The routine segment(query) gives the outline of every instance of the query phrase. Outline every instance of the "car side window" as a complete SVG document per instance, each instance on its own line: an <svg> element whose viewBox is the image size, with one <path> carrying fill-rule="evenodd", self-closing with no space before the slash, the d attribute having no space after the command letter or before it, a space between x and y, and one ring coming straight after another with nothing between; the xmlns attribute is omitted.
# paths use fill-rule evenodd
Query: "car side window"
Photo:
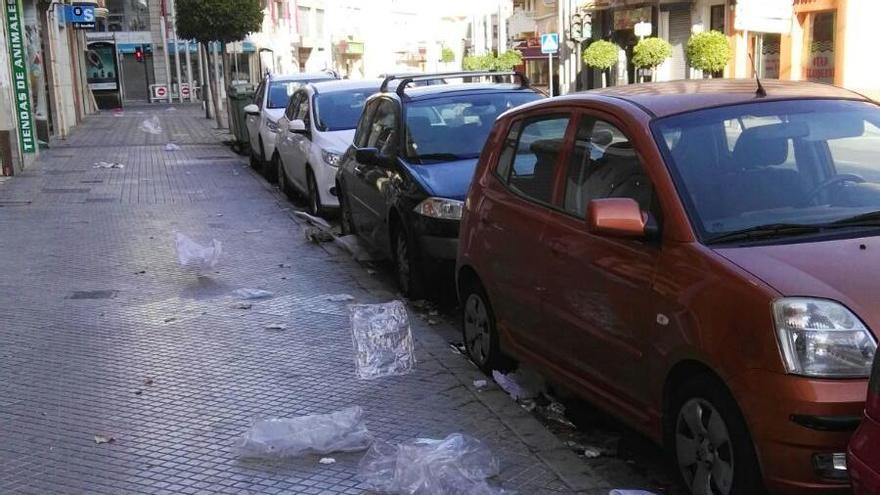
<svg viewBox="0 0 880 495"><path fill-rule="evenodd" d="M358 124L354 140L355 145L360 148L366 147L370 132L372 117L379 102L378 100L374 100L366 104Z"/></svg>
<svg viewBox="0 0 880 495"><path fill-rule="evenodd" d="M380 155L388 157L397 155L398 134L398 114L395 103L392 100L382 99L373 116L368 140L367 141L367 147L374 147L379 149Z"/></svg>
<svg viewBox="0 0 880 495"><path fill-rule="evenodd" d="M265 79L258 87L254 97L254 102L261 110L263 107L266 83Z"/></svg>
<svg viewBox="0 0 880 495"><path fill-rule="evenodd" d="M520 120L512 124L503 143L502 148L495 171L498 177L506 182L510 172L510 168L514 158L516 156L517 142L521 127L522 121Z"/></svg>
<svg viewBox="0 0 880 495"><path fill-rule="evenodd" d="M508 135L500 158L498 171L504 181L514 190L532 199L545 203L552 203L554 181L559 164L559 157L569 120L569 116L552 115L529 120L522 123L521 130L516 125Z"/></svg>
<svg viewBox="0 0 880 495"><path fill-rule="evenodd" d="M285 112L285 117L290 121L295 120L299 108L300 100L300 95L296 94L291 98L288 106Z"/></svg>
<svg viewBox="0 0 880 495"><path fill-rule="evenodd" d="M570 154L565 184L564 210L582 218L586 217L586 210L590 200L606 198L630 198L635 200L642 210L651 210L653 198L653 188L636 151L628 137L614 125L600 119L584 115L580 120L575 137L574 148Z"/></svg>
<svg viewBox="0 0 880 495"><path fill-rule="evenodd" d="M301 100L296 114L296 118L303 121L306 129L310 129L310 103L308 94L303 92L299 92L297 97Z"/></svg>

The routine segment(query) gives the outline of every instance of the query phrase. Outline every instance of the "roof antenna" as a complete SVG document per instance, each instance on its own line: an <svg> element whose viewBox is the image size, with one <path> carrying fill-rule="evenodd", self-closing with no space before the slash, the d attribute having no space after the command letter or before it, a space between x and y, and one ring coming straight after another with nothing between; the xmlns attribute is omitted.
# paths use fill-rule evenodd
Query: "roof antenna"
<svg viewBox="0 0 880 495"><path fill-rule="evenodd" d="M768 96L760 80L758 73L757 67L753 58L752 54L749 54L749 58L752 64L753 68L754 77L757 84L757 90L755 91L756 97L762 98Z"/></svg>

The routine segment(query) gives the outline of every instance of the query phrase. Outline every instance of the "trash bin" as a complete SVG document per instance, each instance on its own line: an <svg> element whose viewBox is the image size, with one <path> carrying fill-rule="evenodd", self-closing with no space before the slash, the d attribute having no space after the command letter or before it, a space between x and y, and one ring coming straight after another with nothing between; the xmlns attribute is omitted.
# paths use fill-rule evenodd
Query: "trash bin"
<svg viewBox="0 0 880 495"><path fill-rule="evenodd" d="M227 89L227 104L228 120L231 131L234 137L233 149L239 153L243 153L247 152L249 144L249 136L245 120L244 107L252 103L255 91L254 85L248 83L232 84Z"/></svg>

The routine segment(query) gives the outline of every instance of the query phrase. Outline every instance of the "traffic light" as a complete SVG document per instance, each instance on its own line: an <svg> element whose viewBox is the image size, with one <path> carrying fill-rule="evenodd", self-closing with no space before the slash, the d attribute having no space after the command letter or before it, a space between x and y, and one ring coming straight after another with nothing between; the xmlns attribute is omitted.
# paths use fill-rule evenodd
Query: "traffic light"
<svg viewBox="0 0 880 495"><path fill-rule="evenodd" d="M138 62L144 62L145 58L143 47L139 46L135 48L135 57Z"/></svg>
<svg viewBox="0 0 880 495"><path fill-rule="evenodd" d="M592 37L592 15L589 13L574 13L570 19L570 39L575 42L580 43Z"/></svg>

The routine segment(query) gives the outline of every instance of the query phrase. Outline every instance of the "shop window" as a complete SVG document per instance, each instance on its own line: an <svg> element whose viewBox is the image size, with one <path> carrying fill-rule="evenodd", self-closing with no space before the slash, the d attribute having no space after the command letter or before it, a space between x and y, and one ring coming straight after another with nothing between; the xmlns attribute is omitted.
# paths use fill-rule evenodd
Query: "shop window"
<svg viewBox="0 0 880 495"><path fill-rule="evenodd" d="M835 69L834 65L835 59L835 44L836 16L834 11L814 14L812 20L808 41L807 58L805 70L805 78L810 81L820 82L829 84L834 82Z"/></svg>
<svg viewBox="0 0 880 495"><path fill-rule="evenodd" d="M710 30L717 31L725 33L725 5L721 4L722 5L715 5L711 6L710 11Z"/></svg>

